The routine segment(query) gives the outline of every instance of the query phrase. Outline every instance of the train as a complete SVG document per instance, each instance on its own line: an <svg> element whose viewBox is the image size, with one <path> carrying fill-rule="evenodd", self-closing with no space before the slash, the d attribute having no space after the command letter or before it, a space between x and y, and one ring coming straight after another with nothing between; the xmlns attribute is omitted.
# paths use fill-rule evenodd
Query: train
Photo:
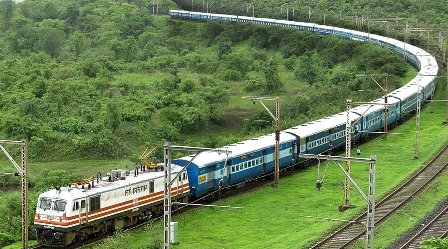
<svg viewBox="0 0 448 249"><path fill-rule="evenodd" d="M163 215L164 172L160 170L163 166L159 164L157 168L148 169L142 166L132 171L119 169L110 171L103 177L99 172L96 177L82 182L69 184L69 186L63 186L52 189L39 195L34 221L38 243L50 247L64 247L78 241L82 241L93 235L97 236L128 227L150 219L155 215ZM173 199L178 201L185 202L189 201L189 188L187 172L182 172L171 187ZM177 165L172 165L171 169L173 174L180 172L183 168Z"/></svg>
<svg viewBox="0 0 448 249"><path fill-rule="evenodd" d="M412 65L419 70L418 74L404 86L389 93L384 96L369 103L351 108L349 112L342 112L280 131L278 139L279 143L279 165L280 169L306 162L299 154L319 154L331 152L345 145L346 133L346 124L350 122L350 135L353 142L368 138L368 134L381 131L386 124L391 125L401 121L416 111L434 92L439 68L436 59L429 53L415 46L390 38L358 31L311 23L233 15L218 14L176 10L169 10L170 18L200 21L209 21L244 22L293 28L300 30L306 30L323 35L334 35L355 41L370 42L389 49L407 58ZM99 174L94 178L82 183L52 189L39 195L34 219L37 241L43 245L53 247L63 247L90 237L125 228L141 221L148 220L163 213L163 163L157 167L149 170L142 166L132 172L125 170L114 170L103 176ZM276 133L272 133L218 148L217 149L231 151L231 154L205 151L193 156L186 156L172 160L171 173L175 175L187 167L179 176L171 187L172 198L178 202L187 202L198 199L225 188L243 184L255 178L272 173L274 168Z"/></svg>

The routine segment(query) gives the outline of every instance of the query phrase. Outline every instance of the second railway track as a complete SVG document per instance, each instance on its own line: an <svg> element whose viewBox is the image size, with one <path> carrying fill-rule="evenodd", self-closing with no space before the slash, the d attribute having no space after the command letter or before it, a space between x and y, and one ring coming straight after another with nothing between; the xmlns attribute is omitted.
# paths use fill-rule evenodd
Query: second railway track
<svg viewBox="0 0 448 249"><path fill-rule="evenodd" d="M441 203L438 208L431 213L423 222L422 227L411 236L405 239L401 239L400 242L394 245L394 248L407 249L417 249L421 247L421 242L432 237L439 238L446 238L448 235L448 199L447 199Z"/></svg>
<svg viewBox="0 0 448 249"><path fill-rule="evenodd" d="M384 221L395 212L407 204L443 171L447 168L448 162L448 144L446 144L427 164L422 167L407 180L396 189L381 200L375 204L375 215L374 219L375 227ZM366 211L354 219L354 222L344 225L311 247L315 249L320 248L346 248L356 241L366 233L366 229L364 224L362 224L366 219L367 212Z"/></svg>

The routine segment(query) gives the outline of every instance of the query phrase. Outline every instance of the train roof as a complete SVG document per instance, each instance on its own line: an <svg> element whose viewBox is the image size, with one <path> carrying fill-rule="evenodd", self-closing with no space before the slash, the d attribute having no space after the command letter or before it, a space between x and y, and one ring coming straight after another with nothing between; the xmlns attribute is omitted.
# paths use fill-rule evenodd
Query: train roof
<svg viewBox="0 0 448 249"><path fill-rule="evenodd" d="M240 142L230 144L216 149L217 150L221 150L222 152L213 151L213 150L201 152L194 158L193 163L201 167L216 162L224 161L228 158L239 157L237 156L243 155L270 147L275 143L275 133L272 133L261 136ZM282 143L296 139L296 137L288 133L280 132L280 143ZM189 155L184 157L178 158L177 160L189 161L195 155ZM227 149L228 153L225 152Z"/></svg>
<svg viewBox="0 0 448 249"><path fill-rule="evenodd" d="M117 169L107 173L117 172L119 177L113 181L109 181L109 177L105 176L100 178L99 182L97 182L96 177L93 181L93 187L91 187L91 182L83 184L71 184L71 186L63 186L55 188L40 194L38 198L65 199L75 199L84 197L87 195L97 195L117 189L126 187L142 182L155 179L164 177L164 171L157 171L153 170L139 171L139 174L135 176L134 175L133 171L129 172L128 170ZM177 173L183 168L172 163L172 173ZM124 178L119 178L122 177L121 172L124 172L125 174Z"/></svg>

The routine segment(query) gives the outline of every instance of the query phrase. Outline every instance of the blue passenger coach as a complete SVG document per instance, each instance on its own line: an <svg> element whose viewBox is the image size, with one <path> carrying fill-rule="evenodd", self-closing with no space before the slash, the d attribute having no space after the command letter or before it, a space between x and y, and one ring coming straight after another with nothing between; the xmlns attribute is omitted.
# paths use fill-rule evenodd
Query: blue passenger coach
<svg viewBox="0 0 448 249"><path fill-rule="evenodd" d="M173 159L173 163L182 166L189 165L187 169L189 177L191 196L198 197L224 187L248 181L270 172L274 171L274 157L275 147L274 149L275 133L228 145L218 149L232 152L228 154L221 152L209 151L201 152L190 162L194 155ZM280 136L279 153L279 164L280 168L284 168L292 164L297 155L295 147L298 142L299 138L291 134L282 132Z"/></svg>
<svg viewBox="0 0 448 249"><path fill-rule="evenodd" d="M403 56L420 71L409 83L387 94L387 104L385 96L372 101L372 104L365 104L352 108L348 121L347 112L343 112L310 122L282 130L280 134L280 150L279 154L280 168L284 168L294 164L306 162L304 158L299 158L299 153L309 153L314 154L331 153L333 149L338 148L345 145L346 135L346 123L349 122L351 126L349 130L353 142L367 137L369 133L377 132L383 129L385 124L389 125L401 121L405 117L415 112L417 108L417 99L421 105L434 93L438 67L435 58L425 51L419 48L391 38L363 32L316 24L254 17L170 10L169 15L174 18L180 18L196 20L220 20L230 22L250 22L255 24L291 27L300 30L306 30L323 35L336 35L343 38L373 43L391 50ZM196 198L228 186L245 182L263 175L270 174L274 169L274 157L275 133L263 136L226 146L219 149L227 149L233 152L227 156L223 153L219 154L210 151L199 154L187 169L190 183L190 193ZM188 156L173 160L177 165L186 166L192 157Z"/></svg>

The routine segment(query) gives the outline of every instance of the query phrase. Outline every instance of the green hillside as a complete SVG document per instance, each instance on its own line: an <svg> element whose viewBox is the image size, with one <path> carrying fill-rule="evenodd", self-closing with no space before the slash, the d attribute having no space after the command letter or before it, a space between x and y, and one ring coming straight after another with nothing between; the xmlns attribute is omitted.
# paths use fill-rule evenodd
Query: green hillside
<svg viewBox="0 0 448 249"><path fill-rule="evenodd" d="M178 143L213 147L226 144L269 131L270 124L249 121L269 118L262 108L240 98L246 95L280 96L282 106L282 127L289 127L343 110L346 98L372 99L381 95L372 81L354 77L358 73L388 74L390 89L399 86L415 75L415 70L403 64L399 56L373 45L272 27L263 27L246 24L196 23L174 21L165 16L151 15L143 2L77 1L26 1L16 4L2 0L0 43L2 47L0 61L0 115L0 136L9 140L27 139L29 143L29 155L32 161L49 161L84 158L134 158L142 152L146 143L161 144L165 139ZM360 95L359 89L372 91ZM329 95L334 97L332 102L326 102ZM156 160L162 160L160 153L155 155ZM175 7L165 2L160 6Z"/></svg>

